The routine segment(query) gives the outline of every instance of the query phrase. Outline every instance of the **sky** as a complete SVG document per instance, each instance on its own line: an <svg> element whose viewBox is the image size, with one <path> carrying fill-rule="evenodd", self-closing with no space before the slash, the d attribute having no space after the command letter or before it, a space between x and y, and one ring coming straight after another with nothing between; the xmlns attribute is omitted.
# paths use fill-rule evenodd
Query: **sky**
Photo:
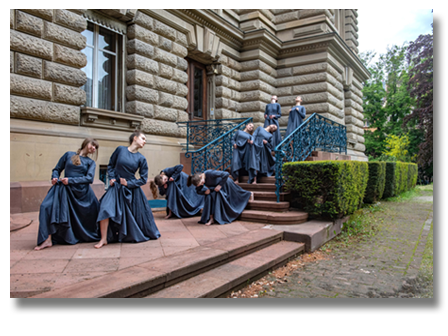
<svg viewBox="0 0 448 336"><path fill-rule="evenodd" d="M358 48L360 53L366 51L373 50L380 54L385 53L388 47L395 45L401 46L405 41L409 42L414 41L420 34L428 34L432 32L431 24L433 21L433 14L430 9L401 8L398 10L387 10L382 6L373 6L370 8L358 9L358 40L359 44Z"/></svg>

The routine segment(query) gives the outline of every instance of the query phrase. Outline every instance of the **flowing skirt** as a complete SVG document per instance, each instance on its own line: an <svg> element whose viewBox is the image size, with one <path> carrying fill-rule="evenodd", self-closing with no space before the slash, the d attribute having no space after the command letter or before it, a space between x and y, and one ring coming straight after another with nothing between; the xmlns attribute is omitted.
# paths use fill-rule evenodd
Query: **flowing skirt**
<svg viewBox="0 0 448 336"><path fill-rule="evenodd" d="M50 188L40 207L39 220L39 227L37 244L40 245L52 234L52 244L75 244L83 242L91 242L100 240L96 220L99 208L99 203L89 184L69 185L65 185L59 182Z"/></svg>
<svg viewBox="0 0 448 336"><path fill-rule="evenodd" d="M193 185L188 188L187 183L188 175L182 171L178 181L168 182L168 187L166 191L167 209L167 214L169 208L173 214L179 218L185 218L189 217L194 216L199 213L204 206L204 196L196 193L196 189Z"/></svg>
<svg viewBox="0 0 448 336"><path fill-rule="evenodd" d="M109 218L109 224L107 238L107 242L125 242L134 243L143 242L152 239L157 239L161 236L155 222L151 209L144 193L140 187L131 189L117 183L109 187L107 191L100 200L100 208L97 220L98 224L103 219Z"/></svg>

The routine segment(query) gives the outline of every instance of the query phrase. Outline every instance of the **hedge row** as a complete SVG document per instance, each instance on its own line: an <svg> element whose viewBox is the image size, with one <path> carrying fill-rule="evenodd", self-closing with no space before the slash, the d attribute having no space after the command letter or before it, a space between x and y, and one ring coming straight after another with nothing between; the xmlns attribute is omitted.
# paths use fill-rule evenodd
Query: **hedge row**
<svg viewBox="0 0 448 336"><path fill-rule="evenodd" d="M285 190L291 191L295 199L303 210L311 215L326 218L339 218L352 213L360 207L362 203L373 203L383 198L392 197L415 187L417 181L418 169L417 165L413 163L393 162L376 162L344 161L307 161L284 163L283 168L283 174L285 181Z"/></svg>
<svg viewBox="0 0 448 336"><path fill-rule="evenodd" d="M360 207L362 203L367 184L368 176L368 167L367 162L355 161L309 161L285 163L283 166L283 175L285 178L285 189L292 191L298 202L305 211L312 215L328 218L339 218L352 213Z"/></svg>

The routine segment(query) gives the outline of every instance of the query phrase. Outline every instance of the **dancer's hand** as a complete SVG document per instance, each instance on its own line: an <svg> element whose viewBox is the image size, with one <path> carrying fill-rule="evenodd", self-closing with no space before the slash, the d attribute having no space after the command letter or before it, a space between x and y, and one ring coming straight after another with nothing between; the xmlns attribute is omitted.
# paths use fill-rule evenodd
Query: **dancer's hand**
<svg viewBox="0 0 448 336"><path fill-rule="evenodd" d="M221 189L221 185L217 185L219 186L216 186L214 190L216 191L214 192L219 192Z"/></svg>
<svg viewBox="0 0 448 336"><path fill-rule="evenodd" d="M126 179L122 178L120 178L120 184L126 186L128 185Z"/></svg>
<svg viewBox="0 0 448 336"><path fill-rule="evenodd" d="M267 119L267 115L265 113L264 118Z"/></svg>
<svg viewBox="0 0 448 336"><path fill-rule="evenodd" d="M267 144L267 140L263 140L263 144Z"/></svg>
<svg viewBox="0 0 448 336"><path fill-rule="evenodd" d="M113 186L115 181L116 181L116 179L112 179L109 181L111 186Z"/></svg>
<svg viewBox="0 0 448 336"><path fill-rule="evenodd" d="M167 189L168 185L166 184L165 183L163 187L166 189Z"/></svg>
<svg viewBox="0 0 448 336"><path fill-rule="evenodd" d="M205 191L206 196L207 195L210 194L210 189L209 189Z"/></svg>
<svg viewBox="0 0 448 336"><path fill-rule="evenodd" d="M253 140L249 140L247 141L251 144L253 144Z"/></svg>
<svg viewBox="0 0 448 336"><path fill-rule="evenodd" d="M275 117L272 115L271 114L270 119L273 119Z"/></svg>
<svg viewBox="0 0 448 336"><path fill-rule="evenodd" d="M169 180L170 181L174 181L174 180L171 176Z"/></svg>
<svg viewBox="0 0 448 336"><path fill-rule="evenodd" d="M237 148L237 144L234 144L233 148L234 147L235 150Z"/></svg>
<svg viewBox="0 0 448 336"><path fill-rule="evenodd" d="M58 178L52 178L51 183L53 184L51 185L55 185L58 181Z"/></svg>
<svg viewBox="0 0 448 336"><path fill-rule="evenodd" d="M68 185L68 178L65 178L61 179L61 181L64 185Z"/></svg>

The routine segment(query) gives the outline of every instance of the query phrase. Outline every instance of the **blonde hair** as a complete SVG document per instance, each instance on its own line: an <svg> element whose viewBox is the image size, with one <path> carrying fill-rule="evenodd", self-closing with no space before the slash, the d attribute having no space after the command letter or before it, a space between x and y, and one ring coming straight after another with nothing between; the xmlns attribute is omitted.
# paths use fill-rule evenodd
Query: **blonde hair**
<svg viewBox="0 0 448 336"><path fill-rule="evenodd" d="M163 171L160 174L155 176L154 181L151 181L150 184L150 188L153 195L153 198L156 199L158 198L158 188L156 187L161 187L163 186L163 182L162 175L165 175Z"/></svg>
<svg viewBox="0 0 448 336"><path fill-rule="evenodd" d="M98 156L98 152L99 144L97 140L93 138L86 138L83 142L81 146L82 147L78 149L76 153L71 159L73 164L78 166L79 164L80 166L81 162L79 155L82 150L89 144L91 144L96 147L95 157L94 160L96 160Z"/></svg>

